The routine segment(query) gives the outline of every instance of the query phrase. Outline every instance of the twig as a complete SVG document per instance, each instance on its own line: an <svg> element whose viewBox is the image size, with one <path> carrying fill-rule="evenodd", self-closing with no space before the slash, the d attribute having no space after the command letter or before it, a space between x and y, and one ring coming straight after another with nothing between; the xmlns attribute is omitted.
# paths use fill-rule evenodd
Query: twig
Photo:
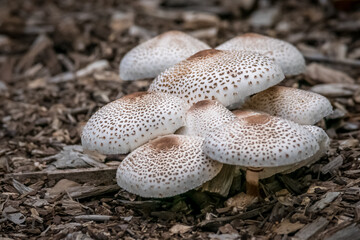
<svg viewBox="0 0 360 240"><path fill-rule="evenodd" d="M28 179L34 179L38 180L42 178L46 177L50 180L54 180L57 181L65 178L69 180L75 181L81 183L90 182L97 179L101 179L105 182L111 181L115 179L116 171L117 167L110 167L106 168L83 168L77 169L57 170L49 172L44 171L19 173L5 174L5 178L13 178L19 181L22 181Z"/></svg>
<svg viewBox="0 0 360 240"><path fill-rule="evenodd" d="M76 220L91 221L95 221L99 222L100 220L100 222L107 221L111 220L116 219L115 217L107 215L78 215L80 216L75 216L74 220L75 219Z"/></svg>
<svg viewBox="0 0 360 240"><path fill-rule="evenodd" d="M331 58L321 55L316 55L304 54L304 56L307 60L311 61L324 62L334 64L339 64L351 66L358 67L360 67L360 62L359 60L345 59L339 59Z"/></svg>
<svg viewBox="0 0 360 240"><path fill-rule="evenodd" d="M207 225L215 224L220 223L218 224L223 224L231 221L235 219L248 219L256 216L260 214L261 213L269 211L274 205L275 203L275 201L270 203L244 213L241 213L233 216L221 217L214 219L209 220L205 220L201 222L196 226L202 228L209 226Z"/></svg>

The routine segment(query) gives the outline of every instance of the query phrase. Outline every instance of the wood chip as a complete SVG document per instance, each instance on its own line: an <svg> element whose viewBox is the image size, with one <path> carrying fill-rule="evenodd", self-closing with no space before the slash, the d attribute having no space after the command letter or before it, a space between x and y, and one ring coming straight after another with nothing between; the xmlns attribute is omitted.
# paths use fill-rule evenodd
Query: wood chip
<svg viewBox="0 0 360 240"><path fill-rule="evenodd" d="M311 239L321 232L329 223L329 222L326 218L322 217L320 217L313 221L313 222L308 224L297 233L295 235L296 238L302 240L306 240Z"/></svg>
<svg viewBox="0 0 360 240"><path fill-rule="evenodd" d="M278 225L275 229L274 232L278 234L287 234L295 232L300 229L304 226L306 225L299 222L291 223L289 219L286 219Z"/></svg>
<svg viewBox="0 0 360 240"><path fill-rule="evenodd" d="M19 181L24 181L27 179L35 179L37 180L46 177L50 180L58 181L62 179L66 179L74 181L80 183L84 183L93 181L95 179L100 179L104 182L112 182L115 178L117 167L110 167L108 168L88 168L61 170L57 170L49 172L44 171L36 172L19 173L5 174L5 178L13 178Z"/></svg>
<svg viewBox="0 0 360 240"><path fill-rule="evenodd" d="M331 173L336 170L343 164L343 160L344 160L342 156L340 155L339 155L321 168L321 173L324 174Z"/></svg>
<svg viewBox="0 0 360 240"><path fill-rule="evenodd" d="M340 192L327 192L324 197L309 208L309 212L318 212L318 211L323 209L330 203L336 199L340 194Z"/></svg>
<svg viewBox="0 0 360 240"><path fill-rule="evenodd" d="M357 224L355 223L351 225L338 231L329 237L324 238L324 240L332 240L349 239L353 240L360 239L360 226Z"/></svg>

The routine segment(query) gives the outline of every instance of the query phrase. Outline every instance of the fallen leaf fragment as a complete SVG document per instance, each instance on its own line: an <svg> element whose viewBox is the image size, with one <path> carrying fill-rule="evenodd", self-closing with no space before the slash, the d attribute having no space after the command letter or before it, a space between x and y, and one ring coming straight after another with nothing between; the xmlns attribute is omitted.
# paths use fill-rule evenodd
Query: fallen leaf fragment
<svg viewBox="0 0 360 240"><path fill-rule="evenodd" d="M278 225L275 229L274 232L278 234L289 234L294 232L300 229L306 225L299 222L292 223L287 219L286 219Z"/></svg>
<svg viewBox="0 0 360 240"><path fill-rule="evenodd" d="M179 224L177 224L175 225L168 230L173 234L182 234L187 232L191 230L192 228L192 226L190 226Z"/></svg>

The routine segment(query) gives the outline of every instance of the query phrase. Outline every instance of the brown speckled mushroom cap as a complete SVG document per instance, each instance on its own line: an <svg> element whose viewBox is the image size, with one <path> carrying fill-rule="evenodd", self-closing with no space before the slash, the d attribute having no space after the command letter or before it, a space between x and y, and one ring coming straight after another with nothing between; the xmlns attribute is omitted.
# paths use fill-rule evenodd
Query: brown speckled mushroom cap
<svg viewBox="0 0 360 240"><path fill-rule="evenodd" d="M275 86L256 94L247 100L243 106L251 109L263 111L272 115L291 120L297 123L307 125L314 124L333 112L331 104L327 98L319 94L298 89L280 86Z"/></svg>
<svg viewBox="0 0 360 240"><path fill-rule="evenodd" d="M183 100L171 95L160 93L137 92L123 97L106 105L96 112L89 120L83 130L82 135L82 144L84 149L95 150L104 154L124 154L129 152L150 140L162 135L173 133L179 128L184 125L185 114L189 107Z"/></svg>
<svg viewBox="0 0 360 240"><path fill-rule="evenodd" d="M130 50L122 59L119 67L120 77L123 80L132 80L155 77L163 71L168 68L183 60L199 51L210 48L207 44L184 33L179 31L169 31L147 41Z"/></svg>
<svg viewBox="0 0 360 240"><path fill-rule="evenodd" d="M319 160L321 157L325 155L329 148L330 140L328 136L324 130L316 126L307 125L303 125L303 127L311 132L316 139L318 144L319 144L319 150L313 155L297 164L292 165L288 166L276 167L266 168L261 172L259 172L259 178L262 179L267 178L277 173L281 173L286 174L290 173L302 167L311 165L312 164Z"/></svg>
<svg viewBox="0 0 360 240"><path fill-rule="evenodd" d="M259 168L276 167L296 164L312 156L319 150L319 146L313 134L294 122L265 114L260 114L244 118L235 120L220 127L215 129L205 137L204 146L204 151L210 158L227 164L245 167Z"/></svg>
<svg viewBox="0 0 360 240"><path fill-rule="evenodd" d="M138 148L127 156L120 164L117 171L117 182L119 186L128 191L143 197L148 197L161 198L174 196L183 193L200 186L207 181L215 177L221 170L222 164L209 158L204 154L202 149L203 143L203 138L193 136L173 135L167 135L151 141Z"/></svg>
<svg viewBox="0 0 360 240"><path fill-rule="evenodd" d="M237 118L231 111L230 111L218 102L213 100L203 100L196 103L187 111L186 115L185 128L183 134L204 137L207 133L212 131L212 129L216 128Z"/></svg>
<svg viewBox="0 0 360 240"><path fill-rule="evenodd" d="M218 46L216 49L223 50L243 50L254 51L269 57L275 59L276 63L280 65L285 75L296 75L305 72L305 62L304 58L297 48L291 44L282 40L277 39L269 37L254 33L247 33L233 38Z"/></svg>
<svg viewBox="0 0 360 240"><path fill-rule="evenodd" d="M193 104L199 101L209 99L218 101L225 106L241 102L248 96L266 89L280 82L284 77L281 68L270 59L254 52L242 51L224 51L211 49L199 52L187 59L166 70L157 77L150 86L149 91L169 93L186 100L188 103Z"/></svg>

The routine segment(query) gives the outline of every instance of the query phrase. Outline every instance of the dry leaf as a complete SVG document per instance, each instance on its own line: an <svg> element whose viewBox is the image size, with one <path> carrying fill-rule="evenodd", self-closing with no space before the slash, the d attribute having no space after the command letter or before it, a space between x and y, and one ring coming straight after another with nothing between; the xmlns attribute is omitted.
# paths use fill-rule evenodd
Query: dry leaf
<svg viewBox="0 0 360 240"><path fill-rule="evenodd" d="M275 232L278 234L287 234L292 233L300 229L305 225L299 222L292 223L287 219L284 220L284 221L280 223L274 231Z"/></svg>
<svg viewBox="0 0 360 240"><path fill-rule="evenodd" d="M243 209L257 202L258 200L258 198L254 196L248 195L242 192L230 198L225 202L226 207L227 206L231 206L235 207L239 209Z"/></svg>
<svg viewBox="0 0 360 240"><path fill-rule="evenodd" d="M306 69L306 76L310 77L313 80L315 80L322 83L355 83L354 79L350 77L350 76L343 72L331 69L316 63L311 63L313 64L308 65Z"/></svg>
<svg viewBox="0 0 360 240"><path fill-rule="evenodd" d="M52 188L48 190L49 195L51 196L55 196L60 194L65 191L69 188L71 187L80 186L80 184L73 181L68 180L66 179L62 179Z"/></svg>
<svg viewBox="0 0 360 240"><path fill-rule="evenodd" d="M179 224L177 224L175 225L168 230L173 234L182 234L187 232L191 230L192 228L192 226L190 226Z"/></svg>

